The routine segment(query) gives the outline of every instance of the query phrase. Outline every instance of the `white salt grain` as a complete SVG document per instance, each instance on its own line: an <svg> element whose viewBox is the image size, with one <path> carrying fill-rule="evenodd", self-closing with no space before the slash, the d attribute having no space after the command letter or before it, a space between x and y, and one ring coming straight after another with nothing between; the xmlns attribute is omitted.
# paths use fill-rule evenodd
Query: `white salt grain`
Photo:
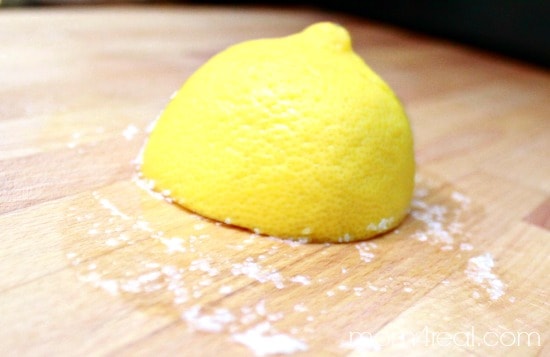
<svg viewBox="0 0 550 357"><path fill-rule="evenodd" d="M483 287L489 295L491 300L496 300L505 294L505 285L492 271L494 264L493 256L489 253L485 253L485 254L470 258L465 273L470 280L477 285Z"/></svg>
<svg viewBox="0 0 550 357"><path fill-rule="evenodd" d="M255 307L255 309L256 313L260 316L265 316L266 314L265 301L263 298Z"/></svg>
<svg viewBox="0 0 550 357"><path fill-rule="evenodd" d="M201 314L201 307L196 305L182 313L182 318L187 322L189 327L195 330L207 332L221 332L226 325L234 321L235 319L234 315L227 309L223 308L216 309L213 314Z"/></svg>
<svg viewBox="0 0 550 357"><path fill-rule="evenodd" d="M311 283L310 279L308 277L301 275L296 275L290 279L290 281L295 283L299 283L303 285L310 285Z"/></svg>
<svg viewBox="0 0 550 357"><path fill-rule="evenodd" d="M132 140L139 131L139 130L135 125L131 124L127 126L122 133L125 139L129 141Z"/></svg>
<svg viewBox="0 0 550 357"><path fill-rule="evenodd" d="M273 283L277 289L281 289L284 287L283 278L281 274L277 271L273 269L270 270L262 268L260 265L252 261L249 260L242 263L236 263L232 265L231 271L234 276L244 275L261 283L264 283L269 281Z"/></svg>
<svg viewBox="0 0 550 357"><path fill-rule="evenodd" d="M249 348L256 356L262 356L278 354L291 354L302 351L308 351L308 345L302 341L285 334L274 332L269 322L264 322L242 333L233 334L232 339L237 342L242 344Z"/></svg>
<svg viewBox="0 0 550 357"><path fill-rule="evenodd" d="M193 228L196 230L201 230L205 228L207 226L203 223L197 223L193 225Z"/></svg>
<svg viewBox="0 0 550 357"><path fill-rule="evenodd" d="M387 230L390 226L393 223L394 219L393 217L390 217L386 218L382 218L377 224L373 223L370 223L366 228L367 231L376 232L381 232Z"/></svg>
<svg viewBox="0 0 550 357"><path fill-rule="evenodd" d="M182 238L174 237L172 238L160 238L161 243L165 245L167 249L167 253L172 254L178 252L182 253L186 252L186 248L183 245L184 241Z"/></svg>
<svg viewBox="0 0 550 357"><path fill-rule="evenodd" d="M224 285L225 286L221 286L218 291L221 295L226 295L230 294L233 290L234 289L230 286Z"/></svg>
<svg viewBox="0 0 550 357"><path fill-rule="evenodd" d="M103 198L99 200L99 202L105 209L109 210L112 216L116 216L123 219L124 220L131 220L131 217L127 215L122 212L112 203L107 199Z"/></svg>
<svg viewBox="0 0 550 357"><path fill-rule="evenodd" d="M284 317L284 314L280 312L276 313L274 313L267 315L267 320L272 322L280 320Z"/></svg>
<svg viewBox="0 0 550 357"><path fill-rule="evenodd" d="M451 198L455 201L460 203L464 206L465 206L469 205L471 201L470 198L459 192L455 191L451 194Z"/></svg>
<svg viewBox="0 0 550 357"><path fill-rule="evenodd" d="M461 243L460 246L460 250L465 251L469 251L473 250L473 245L468 243Z"/></svg>
<svg viewBox="0 0 550 357"><path fill-rule="evenodd" d="M371 251L372 248L376 248L376 245L373 245L366 242L362 242L360 243L355 245L355 247L359 252L360 259L364 262L369 263L375 258L375 255Z"/></svg>

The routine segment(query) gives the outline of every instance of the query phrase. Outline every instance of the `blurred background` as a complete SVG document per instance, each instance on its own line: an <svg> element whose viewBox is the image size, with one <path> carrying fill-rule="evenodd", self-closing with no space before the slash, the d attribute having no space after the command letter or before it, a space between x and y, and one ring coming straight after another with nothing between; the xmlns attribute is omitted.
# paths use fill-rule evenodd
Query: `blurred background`
<svg viewBox="0 0 550 357"><path fill-rule="evenodd" d="M0 6L5 8L20 6L104 5L114 5L130 3L141 4L162 4L185 3L195 5L223 5L308 6L330 11L337 11L396 26L470 45L550 69L550 0L417 0L351 1L347 0L297 1L168 1L148 0L135 1L53 0L0 0Z"/></svg>

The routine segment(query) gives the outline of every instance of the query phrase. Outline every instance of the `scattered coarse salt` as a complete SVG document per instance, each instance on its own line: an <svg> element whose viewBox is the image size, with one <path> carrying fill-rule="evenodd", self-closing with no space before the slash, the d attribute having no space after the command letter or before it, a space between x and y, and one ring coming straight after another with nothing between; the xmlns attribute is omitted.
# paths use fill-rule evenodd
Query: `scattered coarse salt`
<svg viewBox="0 0 550 357"><path fill-rule="evenodd" d="M181 238L177 237L167 238L161 237L160 239L161 243L165 245L167 249L167 254L172 254L178 252L183 253L187 251L187 249L182 245L185 241Z"/></svg>
<svg viewBox="0 0 550 357"><path fill-rule="evenodd" d="M118 295L118 290L119 290L117 281L116 280L108 279L109 280L105 280L101 281L100 286L103 289L112 295Z"/></svg>
<svg viewBox="0 0 550 357"><path fill-rule="evenodd" d="M193 228L196 230L201 230L205 228L206 227L205 223L204 223L200 222L202 223L197 223L193 225Z"/></svg>
<svg viewBox="0 0 550 357"><path fill-rule="evenodd" d="M462 204L465 206L469 205L471 201L470 198L460 192L454 191L453 193L452 191L451 197L453 200Z"/></svg>
<svg viewBox="0 0 550 357"><path fill-rule="evenodd" d="M236 245L228 244L225 246L230 249L232 249L238 251L243 251L245 248L245 246L241 244Z"/></svg>
<svg viewBox="0 0 550 357"><path fill-rule="evenodd" d="M135 221L135 223L131 226L134 228L142 231L151 233L153 230L150 226L149 222L139 219Z"/></svg>
<svg viewBox="0 0 550 357"><path fill-rule="evenodd" d="M425 224L425 228L414 233L412 237L420 241L428 241L429 238L434 243L441 243L448 246L453 244L454 238L446 228L448 224L446 223L447 219L448 209L446 206L435 204L431 205L417 198L412 200L411 207L412 205L411 217Z"/></svg>
<svg viewBox="0 0 550 357"><path fill-rule="evenodd" d="M94 286L102 289L106 291L112 295L118 295L119 291L119 285L117 281L113 279L102 279L101 275L95 271L84 275L80 275L79 278L82 281L90 283Z"/></svg>
<svg viewBox="0 0 550 357"><path fill-rule="evenodd" d="M235 321L235 317L228 309L222 308L215 309L214 314L201 314L201 306L196 305L183 313L182 317L188 324L191 329L207 332L221 332L227 324Z"/></svg>
<svg viewBox="0 0 550 357"><path fill-rule="evenodd" d="M339 239L340 242L350 242L351 238L351 235L349 233L345 233L343 237L341 237L341 240Z"/></svg>
<svg viewBox="0 0 550 357"><path fill-rule="evenodd" d="M103 207L110 211L111 215L116 216L123 219L124 220L131 220L131 217L127 215L122 212L112 203L107 199L103 198L102 197L99 201L99 202Z"/></svg>
<svg viewBox="0 0 550 357"><path fill-rule="evenodd" d="M394 221L394 217L390 217L386 218L382 218L377 224L373 223L370 223L366 228L367 231L374 232L381 232L387 230Z"/></svg>
<svg viewBox="0 0 550 357"><path fill-rule="evenodd" d="M266 314L265 301L263 298L257 305L256 303L255 309L256 313L260 316L265 316Z"/></svg>
<svg viewBox="0 0 550 357"><path fill-rule="evenodd" d="M165 201L171 203L173 202L173 199L167 195L168 191L162 191L166 194L159 192L154 191L155 185L156 185L154 180L148 179L143 178L138 175L134 175L132 180L138 187L142 189L146 192L152 197L156 199ZM178 202L182 203L186 200L179 196Z"/></svg>
<svg viewBox="0 0 550 357"><path fill-rule="evenodd" d="M232 287L227 285L224 285L220 287L218 291L221 295L227 295L233 292L233 288Z"/></svg>
<svg viewBox="0 0 550 357"><path fill-rule="evenodd" d="M72 215L94 236L89 239L104 246L130 246L129 237L139 233L134 242L140 242L144 236L156 239L154 255L144 255L140 246L128 247L129 254L138 254L137 265L111 267L101 260L96 260L98 266L88 267L88 259L82 259L85 263L80 266L80 272L89 273L84 279L114 294L119 292L135 294L136 299L148 299L151 295L175 311L191 329L214 333L228 333L232 340L249 348L255 355L290 354L309 350L308 342L321 338L316 321L326 314L327 321L335 311L313 309L303 297L316 290L324 307L341 297L355 303L363 301L361 297L402 289L402 294L415 292L416 287L399 279L374 280L366 281L364 276L354 280L361 262L367 263L384 254L373 241L361 242L338 246L328 243L316 246L315 253L330 259L336 250L341 249L347 253L357 250L358 255L338 261L334 268L338 276L301 275L294 269L287 269L278 258L296 253L295 257L305 257L312 246L302 247L308 240L284 240L273 237L259 237L260 228L224 242L215 250L210 250L211 244L201 245L202 240L211 237L203 233L220 224L196 216L175 236L163 232L136 213L131 216L123 212L143 212L139 210L131 210L128 202L118 208L98 192L93 192L97 207L109 210L111 214L108 222L103 220L100 227L92 226L92 221L77 212ZM473 245L466 243L468 236L462 234L464 228L456 202L449 205L432 203L430 191L424 192L430 199L421 199L422 192L416 194L411 216L417 239L437 243L440 250L473 250ZM272 292L271 284L280 289L286 286L294 292L287 305L280 305L278 299L271 300L271 294L263 294L261 301L256 300L245 308L222 302L227 295L241 292L237 288L254 282L265 283ZM471 296L479 298L484 288L492 298L498 295L499 281L491 271L492 265L484 273L483 262L473 259L465 273L485 276L480 280L471 279L479 286ZM153 181L145 180L136 175L135 182L150 193L155 186ZM212 311L203 304L205 297L217 299L222 306ZM370 228L383 231L392 225L392 219L381 220ZM351 341L347 346L354 345L376 350L377 346L371 341ZM467 196L453 195L453 201L469 201ZM308 235L314 230L304 225L301 234ZM66 257L77 265L77 254ZM352 238L350 234L340 237L343 242ZM170 192L152 193L160 197ZM231 225L232 221L229 216L224 222ZM298 320L303 326L289 323ZM449 281L443 280L442 285L448 285ZM223 274L222 279L213 276ZM401 232L407 232L407 225ZM511 296L508 301L515 302Z"/></svg>
<svg viewBox="0 0 550 357"><path fill-rule="evenodd" d="M200 280L198 284L201 286L208 286L212 284L212 279L202 279L204 280Z"/></svg>
<svg viewBox="0 0 550 357"><path fill-rule="evenodd" d="M142 284L145 284L154 281L158 280L161 276L161 272L157 271L152 271L154 272L147 273L142 275L138 277L138 281Z"/></svg>
<svg viewBox="0 0 550 357"><path fill-rule="evenodd" d="M291 282L298 283L304 285L310 285L311 283L310 279L308 277L301 275L296 275L290 279Z"/></svg>
<svg viewBox="0 0 550 357"><path fill-rule="evenodd" d="M190 265L189 267L189 271L201 271L206 273L210 276L215 276L219 274L219 270L216 268L212 267L210 262L208 259L204 258L198 258L200 259L193 260Z"/></svg>
<svg viewBox="0 0 550 357"><path fill-rule="evenodd" d="M291 354L302 351L308 351L308 345L304 342L286 334L278 333L272 328L270 322L263 322L241 333L236 333L231 336L233 340L246 346L257 356L262 356L280 354Z"/></svg>
<svg viewBox="0 0 550 357"><path fill-rule="evenodd" d="M378 291L379 289L379 288L369 283L368 284L368 288L373 291Z"/></svg>
<svg viewBox="0 0 550 357"><path fill-rule="evenodd" d="M460 246L460 250L465 251L470 251L474 249L472 248L474 248L472 244L466 243L461 243Z"/></svg>
<svg viewBox="0 0 550 357"><path fill-rule="evenodd" d="M492 256L489 252L485 254L470 258L465 272L466 276L475 284L484 288L489 295L491 300L496 300L505 294L505 285L492 271L495 264Z"/></svg>
<svg viewBox="0 0 550 357"><path fill-rule="evenodd" d="M284 317L284 314L281 312L277 312L279 313L274 313L267 315L267 320L272 322L280 320Z"/></svg>
<svg viewBox="0 0 550 357"><path fill-rule="evenodd" d="M246 261L242 263L236 263L232 265L231 271L234 276L244 275L261 283L264 283L270 281L274 284L276 288L281 289L284 287L283 278L281 274L277 271L273 269L270 270L262 268L259 264L252 261Z"/></svg>
<svg viewBox="0 0 550 357"><path fill-rule="evenodd" d="M135 125L131 124L130 124L123 130L122 134L126 140L130 141L131 140L132 140L139 131L139 130Z"/></svg>
<svg viewBox="0 0 550 357"><path fill-rule="evenodd" d="M370 244L367 242L362 242L355 245L356 249L360 252L359 253L360 258L363 262L370 263L375 257L374 253L371 252L371 249L376 247L376 245Z"/></svg>

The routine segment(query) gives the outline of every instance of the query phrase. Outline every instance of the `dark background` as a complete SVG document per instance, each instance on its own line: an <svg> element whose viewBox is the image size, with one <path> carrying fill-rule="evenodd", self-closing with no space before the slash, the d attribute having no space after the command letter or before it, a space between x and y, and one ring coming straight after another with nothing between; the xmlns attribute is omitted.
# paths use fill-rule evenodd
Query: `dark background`
<svg viewBox="0 0 550 357"><path fill-rule="evenodd" d="M435 1L419 0L415 1L395 0L358 2L346 1L341 2L333 1L324 1L324 6L357 14L372 19L393 24L438 36L444 37L495 51L541 65L550 68L550 0L474 0Z"/></svg>
<svg viewBox="0 0 550 357"><path fill-rule="evenodd" d="M226 1L216 1L210 3L224 3L288 5L307 5L322 8L327 10L344 12L385 23L448 39L478 47L538 65L550 69L550 0L418 0L414 1L400 0L379 0L353 1L345 0L335 1L323 0L321 1L269 1L265 2L251 1L230 2ZM194 1L195 4L204 2Z"/></svg>
<svg viewBox="0 0 550 357"><path fill-rule="evenodd" d="M348 0L294 1L283 0L277 1L175 1L144 0L130 1L116 0L112 1L82 0L3 0L1 5L31 5L38 6L42 5L95 4L146 3L175 3L239 5L239 4L301 6L305 5L331 11L338 11L397 26L471 45L501 54L546 68L550 68L550 0L415 0L376 0L352 1Z"/></svg>

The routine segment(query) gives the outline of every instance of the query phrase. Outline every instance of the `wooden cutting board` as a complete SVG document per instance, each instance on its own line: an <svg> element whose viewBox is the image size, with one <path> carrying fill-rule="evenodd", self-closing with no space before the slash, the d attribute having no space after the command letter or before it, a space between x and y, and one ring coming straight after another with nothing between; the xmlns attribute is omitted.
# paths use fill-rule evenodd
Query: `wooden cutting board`
<svg viewBox="0 0 550 357"><path fill-rule="evenodd" d="M291 353L302 355L422 354L549 356L550 182L550 76L547 71L453 44L350 17L308 9L181 7L82 7L3 10L0 14L0 273L0 350L2 355L248 355ZM251 38L287 35L319 20L337 21L350 29L357 52L390 83L405 104L413 126L418 167L417 187L410 216L396 231L366 242L340 245L298 244L261 236L201 218L148 193L144 183L136 179L133 161L146 138L146 129L184 80L211 55L231 44Z"/></svg>

